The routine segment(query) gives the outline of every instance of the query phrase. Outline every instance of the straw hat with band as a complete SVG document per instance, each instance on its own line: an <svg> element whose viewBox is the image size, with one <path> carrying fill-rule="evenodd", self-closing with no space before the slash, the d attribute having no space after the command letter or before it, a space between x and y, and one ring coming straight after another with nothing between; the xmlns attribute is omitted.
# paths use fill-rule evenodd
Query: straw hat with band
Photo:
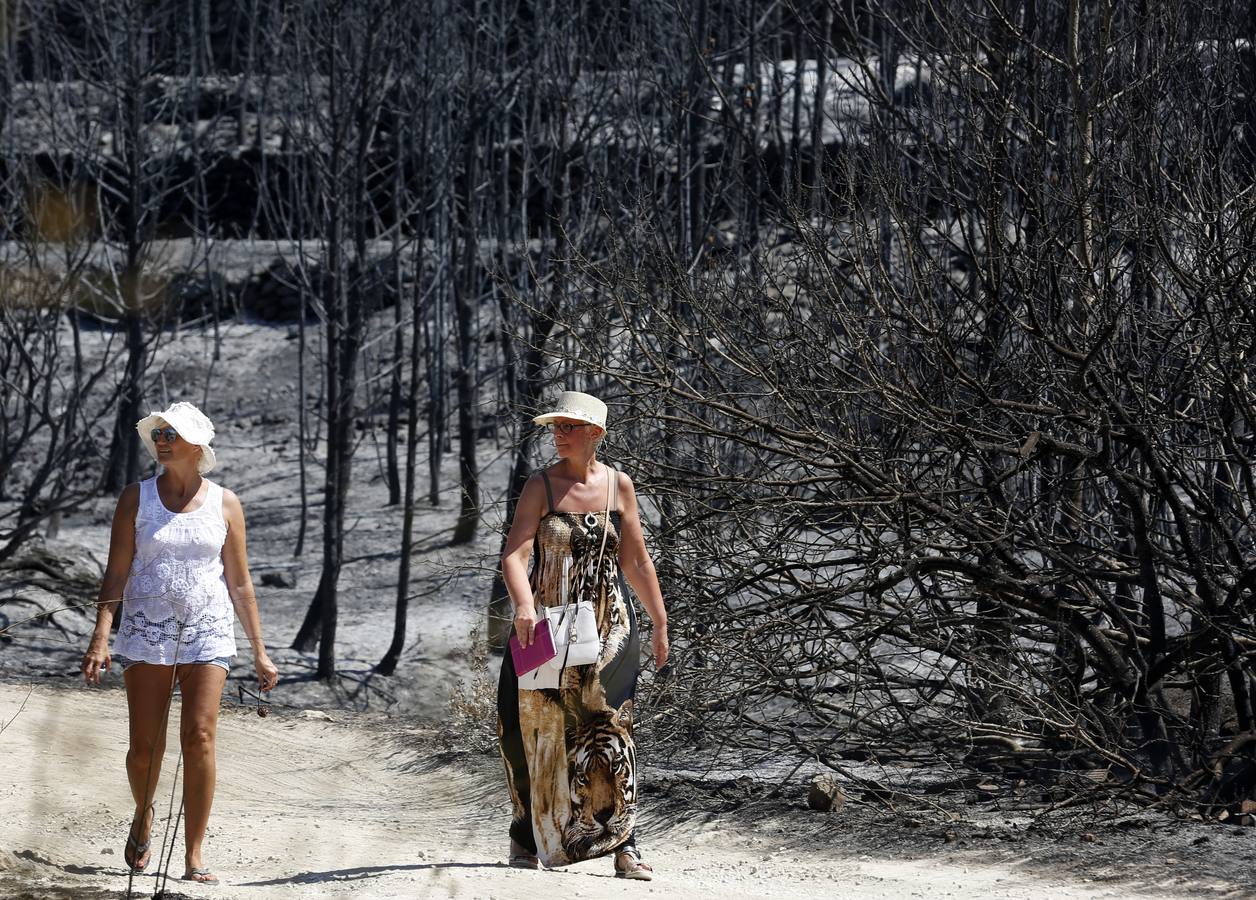
<svg viewBox="0 0 1256 900"><path fill-rule="evenodd" d="M552 423L558 419L569 419L597 426L606 431L607 407L604 402L588 394L572 391L561 393L554 408L533 418L535 424L544 426Z"/></svg>
<svg viewBox="0 0 1256 900"><path fill-rule="evenodd" d="M202 453L197 467L199 473L204 474L212 470L216 464L216 455L210 444L215 435L215 429L210 419L193 404L180 401L172 404L164 411L151 413L137 423L136 428L142 442L154 460L158 460L157 450L150 432L164 423L177 431L180 439L200 446Z"/></svg>

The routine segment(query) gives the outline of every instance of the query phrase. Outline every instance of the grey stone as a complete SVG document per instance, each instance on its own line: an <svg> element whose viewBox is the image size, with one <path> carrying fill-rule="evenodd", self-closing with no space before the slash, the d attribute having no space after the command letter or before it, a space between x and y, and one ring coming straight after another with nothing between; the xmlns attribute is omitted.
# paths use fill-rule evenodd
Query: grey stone
<svg viewBox="0 0 1256 900"><path fill-rule="evenodd" d="M846 795L832 775L819 774L813 778L808 789L807 801L809 808L819 811L841 812L846 801Z"/></svg>
<svg viewBox="0 0 1256 900"><path fill-rule="evenodd" d="M295 571L288 569L274 569L260 573L260 583L264 586L285 589L294 589L297 585L297 575Z"/></svg>

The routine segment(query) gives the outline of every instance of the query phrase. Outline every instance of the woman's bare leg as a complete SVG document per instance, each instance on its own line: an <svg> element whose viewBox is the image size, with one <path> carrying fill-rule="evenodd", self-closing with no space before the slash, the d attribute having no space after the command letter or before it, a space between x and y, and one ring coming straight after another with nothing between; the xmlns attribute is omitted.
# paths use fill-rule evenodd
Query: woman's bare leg
<svg viewBox="0 0 1256 900"><path fill-rule="evenodd" d="M182 696L180 731L184 770L184 792L185 863L188 870L203 867L202 848L213 800L216 778L215 744L218 714L227 673L222 667L212 664L179 665L179 679Z"/></svg>
<svg viewBox="0 0 1256 900"><path fill-rule="evenodd" d="M126 759L128 780L135 804L134 820L140 826L132 836L136 845L142 845L149 840L153 819L148 810L156 793L165 745L170 695L173 687L174 667L143 663L129 666L124 674L129 714L129 747ZM137 868L146 866L151 850L126 861Z"/></svg>

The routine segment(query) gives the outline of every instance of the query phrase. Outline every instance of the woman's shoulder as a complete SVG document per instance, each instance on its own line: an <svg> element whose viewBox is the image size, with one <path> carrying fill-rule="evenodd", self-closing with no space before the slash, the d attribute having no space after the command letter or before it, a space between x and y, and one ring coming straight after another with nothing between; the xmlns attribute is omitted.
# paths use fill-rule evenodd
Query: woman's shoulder
<svg viewBox="0 0 1256 900"><path fill-rule="evenodd" d="M634 485L632 480L628 473L617 466L608 463L616 479L616 485L618 490L622 492L626 491L630 491L634 489Z"/></svg>
<svg viewBox="0 0 1256 900"><path fill-rule="evenodd" d="M549 477L548 472L548 468L539 468L530 473L523 486L524 491L543 489L544 481Z"/></svg>
<svg viewBox="0 0 1256 900"><path fill-rule="evenodd" d="M142 495L143 486L153 479L149 479L142 482L134 482L125 486L118 498L117 505L119 509L128 508L133 509L138 507L140 499Z"/></svg>
<svg viewBox="0 0 1256 900"><path fill-rule="evenodd" d="M551 481L555 476L551 473L550 468L541 468L533 471L525 482L520 494L520 499L527 497L535 500L544 506L548 506L548 499L555 489L557 482Z"/></svg>
<svg viewBox="0 0 1256 900"><path fill-rule="evenodd" d="M565 479L557 471L557 464L544 466L533 471L525 484L525 490L546 492L565 485Z"/></svg>
<svg viewBox="0 0 1256 900"><path fill-rule="evenodd" d="M130 495L139 498L144 494L156 488L160 472L147 478L127 484L119 496L119 498Z"/></svg>

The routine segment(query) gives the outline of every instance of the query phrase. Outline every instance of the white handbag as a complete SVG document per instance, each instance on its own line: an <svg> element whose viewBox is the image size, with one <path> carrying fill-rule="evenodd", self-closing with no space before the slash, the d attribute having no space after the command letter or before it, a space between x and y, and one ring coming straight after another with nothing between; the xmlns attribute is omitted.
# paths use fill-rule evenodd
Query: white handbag
<svg viewBox="0 0 1256 900"><path fill-rule="evenodd" d="M525 689L555 689L560 686L562 669L571 666L587 665L597 662L602 646L593 601L570 602L567 594L572 559L568 557L564 560L560 583L562 606L542 607L537 612L548 618L556 656L537 668L519 677L519 687ZM604 518L603 535L594 576L601 571L609 529L609 516L614 475L618 472L612 468L608 478L607 506Z"/></svg>
<svg viewBox="0 0 1256 900"><path fill-rule="evenodd" d="M581 601L558 607L546 608L544 613L549 619L556 654L553 661L561 661L561 667L584 665L596 662L600 654L601 644L594 607L592 601Z"/></svg>
<svg viewBox="0 0 1256 900"><path fill-rule="evenodd" d="M601 640L598 632L595 612L592 601L581 601L560 607L543 608L539 611L549 619L555 651L555 656L531 671L519 676L519 687L523 689L556 689L560 687L562 669L569 666L588 665L597 661L601 651Z"/></svg>

